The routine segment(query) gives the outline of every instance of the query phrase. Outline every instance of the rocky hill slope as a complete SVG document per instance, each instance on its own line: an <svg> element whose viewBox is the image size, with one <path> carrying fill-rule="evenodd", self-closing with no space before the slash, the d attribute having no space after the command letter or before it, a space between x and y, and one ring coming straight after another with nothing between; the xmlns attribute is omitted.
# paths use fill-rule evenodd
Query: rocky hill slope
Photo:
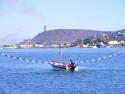
<svg viewBox="0 0 125 94"><path fill-rule="evenodd" d="M98 35L105 33L108 33L104 31L89 30L79 29L54 29L56 30L51 30L44 32L42 32L35 36L31 41L36 44L45 44L43 45L52 44L63 44L67 42L70 43L76 42L78 39L83 39L87 38L91 36Z"/></svg>

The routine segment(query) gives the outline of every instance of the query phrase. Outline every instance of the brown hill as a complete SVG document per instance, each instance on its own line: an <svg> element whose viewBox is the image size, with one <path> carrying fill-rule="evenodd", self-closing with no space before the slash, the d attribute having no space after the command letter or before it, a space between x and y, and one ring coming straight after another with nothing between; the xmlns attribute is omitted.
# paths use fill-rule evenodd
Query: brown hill
<svg viewBox="0 0 125 94"><path fill-rule="evenodd" d="M45 32L42 32L35 36L31 41L36 44L42 44L46 45L53 44L63 44L67 42L70 43L76 42L76 40L80 39L84 39L91 36L98 35L105 33L108 33L104 31L89 30L79 29L56 29L54 30L49 30Z"/></svg>

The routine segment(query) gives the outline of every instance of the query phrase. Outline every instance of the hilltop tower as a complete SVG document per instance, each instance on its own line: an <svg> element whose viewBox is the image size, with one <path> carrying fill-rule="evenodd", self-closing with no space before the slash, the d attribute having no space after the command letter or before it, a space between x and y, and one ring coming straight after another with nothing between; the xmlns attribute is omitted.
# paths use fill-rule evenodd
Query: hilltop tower
<svg viewBox="0 0 125 94"><path fill-rule="evenodd" d="M47 26L45 24L44 26L44 32L48 31L47 30Z"/></svg>

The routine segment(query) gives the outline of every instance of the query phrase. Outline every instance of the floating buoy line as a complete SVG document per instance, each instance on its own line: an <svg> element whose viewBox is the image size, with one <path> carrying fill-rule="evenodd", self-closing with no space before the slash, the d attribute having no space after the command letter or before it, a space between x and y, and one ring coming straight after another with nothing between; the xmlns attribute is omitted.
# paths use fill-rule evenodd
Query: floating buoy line
<svg viewBox="0 0 125 94"><path fill-rule="evenodd" d="M102 57L99 57L95 59L87 60L83 61L79 61L79 63L95 63L95 62L103 60L108 59L115 57L119 55L125 54L125 50L122 50L122 51L112 54Z"/></svg>
<svg viewBox="0 0 125 94"><path fill-rule="evenodd" d="M125 50L123 50L121 51L107 56L101 57L95 58L97 59L86 60L77 62L78 61L76 61L78 64L81 63L95 63L95 62L107 59L112 58L119 55L125 54ZM8 54L0 53L0 56L3 56L9 58L18 60L23 61L25 61L31 63L50 63L47 61L43 62L41 61L28 59L27 58L23 58L14 56Z"/></svg>
<svg viewBox="0 0 125 94"><path fill-rule="evenodd" d="M18 57L14 56L8 54L0 53L0 56L4 56L8 58L14 59L22 61L25 61L31 63L46 63L48 62L36 61L38 60L33 60L25 58Z"/></svg>

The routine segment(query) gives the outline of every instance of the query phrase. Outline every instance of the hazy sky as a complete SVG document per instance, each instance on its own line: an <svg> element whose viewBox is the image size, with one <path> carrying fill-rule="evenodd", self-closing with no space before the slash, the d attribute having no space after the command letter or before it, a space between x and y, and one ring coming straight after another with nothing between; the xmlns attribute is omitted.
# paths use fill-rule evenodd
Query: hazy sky
<svg viewBox="0 0 125 94"><path fill-rule="evenodd" d="M46 25L48 26L48 29L67 28L87 29L106 30L116 30L120 29L125 28L125 0L0 0L0 43L6 43L11 41L13 42L21 40L27 38L31 38L35 36L37 34L43 31L43 26Z"/></svg>

